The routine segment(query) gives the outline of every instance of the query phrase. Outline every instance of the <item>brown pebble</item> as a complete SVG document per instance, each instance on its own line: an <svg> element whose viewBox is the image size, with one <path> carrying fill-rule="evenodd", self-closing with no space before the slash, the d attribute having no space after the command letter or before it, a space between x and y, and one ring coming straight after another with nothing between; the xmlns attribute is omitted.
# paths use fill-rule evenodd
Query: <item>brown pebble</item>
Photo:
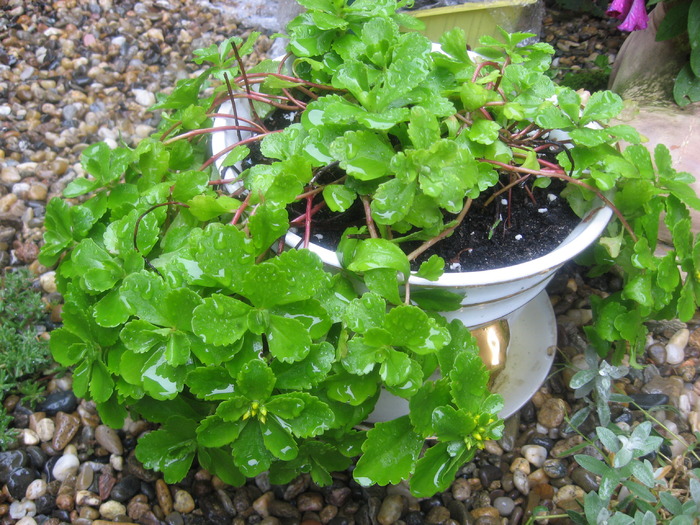
<svg viewBox="0 0 700 525"><path fill-rule="evenodd" d="M166 515L171 513L173 509L173 502L171 493L169 488L167 484L161 479L157 479L155 486L157 499L160 506L162 510Z"/></svg>
<svg viewBox="0 0 700 525"><path fill-rule="evenodd" d="M107 425L99 425L95 430L95 438L99 444L112 454L122 455L123 451L123 446L119 437L116 431Z"/></svg>
<svg viewBox="0 0 700 525"><path fill-rule="evenodd" d="M308 492L298 495L296 502L297 507L301 512L312 511L319 511L323 508L324 502L323 496L319 493L315 492Z"/></svg>
<svg viewBox="0 0 700 525"><path fill-rule="evenodd" d="M544 402L537 415L538 422L548 428L555 428L561 425L569 411L567 403L563 399L551 398Z"/></svg>
<svg viewBox="0 0 700 525"><path fill-rule="evenodd" d="M383 525L389 525L396 522L400 518L405 506L405 498L399 494L393 494L386 497L382 503L377 516L377 521Z"/></svg>
<svg viewBox="0 0 700 525"><path fill-rule="evenodd" d="M474 518L477 519L483 516L486 516L494 518L500 518L500 514L496 508L491 506L486 506L478 508L471 510L471 513Z"/></svg>
<svg viewBox="0 0 700 525"><path fill-rule="evenodd" d="M442 506L435 506L430 510L426 516L425 521L430 525L440 525L445 524L446 521L450 519L450 513L448 509Z"/></svg>
<svg viewBox="0 0 700 525"><path fill-rule="evenodd" d="M80 426L80 422L78 418L72 415L62 412L58 412L55 419L55 426L54 435L51 444L54 449L58 451L63 450L78 432Z"/></svg>
<svg viewBox="0 0 700 525"><path fill-rule="evenodd" d="M173 509L180 513L185 514L192 512L195 507L194 501L191 495L187 491L183 490L177 490L175 494L173 505Z"/></svg>
<svg viewBox="0 0 700 525"><path fill-rule="evenodd" d="M150 511L150 508L147 502L140 501L136 501L135 502L133 498L127 505L127 514L132 520L139 521L143 515Z"/></svg>

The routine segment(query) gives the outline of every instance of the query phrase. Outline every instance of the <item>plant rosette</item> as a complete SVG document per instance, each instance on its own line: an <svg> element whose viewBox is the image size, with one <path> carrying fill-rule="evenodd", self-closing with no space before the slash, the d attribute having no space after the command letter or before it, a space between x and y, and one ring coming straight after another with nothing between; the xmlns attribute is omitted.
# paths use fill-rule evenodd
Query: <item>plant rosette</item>
<svg viewBox="0 0 700 525"><path fill-rule="evenodd" d="M546 184L554 177L568 181L567 197L577 211L598 197L626 220L610 224L598 255L598 272L614 265L622 272L624 287L592 305L599 322L590 329L599 352L636 350L647 335L642 322L655 314L693 316L699 272L685 202L696 204L685 175L672 170L666 149L658 148L653 162L644 148L635 144L622 151L613 146L619 138L637 143L634 131L621 125L591 131L586 124L614 117L622 102L611 93L593 94L584 106L580 94L556 86L544 75L552 48L543 44L517 47L526 35L506 35L506 44L487 39L481 52L489 60L473 64L460 31L448 32L440 41L445 54L433 53L425 37L397 29L415 22L407 15L397 14L394 1L313 1L288 27L293 75L287 75L271 60L246 70L241 58L251 51L256 35L243 42L237 37L195 52L195 62L204 66L199 76L181 81L151 109L163 111L158 133L132 148L93 144L82 153L84 173L47 205L41 264L57 267L57 284L65 299L62 328L51 333L51 350L58 363L72 367L75 394L94 401L105 423L118 428L130 411L162 427L140 438L135 454L147 467L163 471L167 483L183 479L194 460L226 482L237 485L269 469L272 483L284 483L307 471L318 484L330 484L332 471L345 469L359 456L352 475L362 485L396 483L409 477L413 494L427 496L448 488L459 468L488 440L500 437L502 400L488 391L488 376L475 341L464 324L435 313L460 307L454 295L422 297L403 282L412 263L398 244L409 236L423 246L446 238L480 192L493 188L504 173L509 184ZM345 235L339 247L344 271L331 274L318 256L306 249L276 250L292 225L301 229L308 244L314 215L323 206L339 214L356 200L366 212L367 224ZM250 117L235 117L240 142L214 156L208 154L212 123L224 99L248 99ZM364 431L354 428L372 411L382 388L408 401L410 413ZM679 243L667 256L653 256L661 211ZM267 128L263 117L273 108L302 112L301 121L276 131ZM432 256L418 267L417 276L431 281L443 275L444 261ZM215 161L225 156L224 165L243 163L244 171L224 180L214 171ZM564 129L571 137L570 149L546 141L548 129ZM249 162L250 149L257 143L270 164ZM358 294L349 279L361 276L368 290ZM290 217L288 205L300 202L306 211ZM244 183L228 195L222 185ZM345 170L343 176L330 172L330 164Z"/></svg>

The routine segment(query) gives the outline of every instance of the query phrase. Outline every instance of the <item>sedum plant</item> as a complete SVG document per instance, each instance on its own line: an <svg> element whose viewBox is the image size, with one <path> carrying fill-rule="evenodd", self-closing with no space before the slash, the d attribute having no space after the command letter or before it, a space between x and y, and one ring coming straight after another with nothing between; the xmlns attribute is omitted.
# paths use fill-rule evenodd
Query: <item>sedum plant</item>
<svg viewBox="0 0 700 525"><path fill-rule="evenodd" d="M412 17L397 13L395 1L303 0L308 11L289 23L290 56L246 69L242 59L251 49L256 35L244 42L236 37L194 53L203 73L180 82L152 108L163 111L159 131L133 148L91 145L81 159L87 176L75 180L47 206L45 243L39 261L57 268L57 283L65 298L62 328L52 333L51 350L58 363L73 367L76 394L94 400L105 423L118 427L130 411L163 426L140 439L135 454L147 466L162 471L168 483L182 479L194 460L232 485L269 469L272 482L283 483L306 471L320 484L331 483L331 471L345 468L358 456L353 475L362 485L395 483L410 477L413 494L426 497L448 487L459 468L487 440L501 436L500 397L488 392L488 376L471 333L458 321L447 322L438 312L459 306L449 292L414 293L403 283L420 251L449 237L481 191L503 192L516 185L546 186L555 177L570 183L566 193L575 211L608 202L620 216L601 245L601 269L614 265L626 271L625 289L595 305L604 322L593 328L600 352L641 345L647 315L688 313L695 300L697 277L685 203L698 203L686 186L689 176L671 170L667 150L657 149L654 166L635 131L627 126L590 127L613 117L622 105L618 96L605 92L585 98L570 89L558 87L545 75L552 49L544 44L519 46L528 34L505 35L505 44L485 38L479 63L468 54L461 31L445 33L437 52L423 36L399 30L416 26ZM280 240L292 225L303 230L304 245L309 244L314 219L323 208L338 215L354 206L360 207L364 223L347 230L338 248L345 268L332 273L304 246L287 249ZM357 427L372 411L382 391L408 400L410 412L365 431ZM661 211L685 245L660 260L653 255ZM434 281L444 272L444 261L434 255L417 266L418 275ZM226 131L236 133L237 142L210 155L209 136ZM294 123L276 129L267 118L278 110L292 112ZM418 253L401 250L405 241L419 242ZM621 152L614 144L621 138L636 144ZM553 128L567 131L569 138L555 140ZM215 127L213 121L231 118L236 124ZM688 274L683 282L676 266L679 260ZM229 111L218 108L227 100L236 102Z"/></svg>

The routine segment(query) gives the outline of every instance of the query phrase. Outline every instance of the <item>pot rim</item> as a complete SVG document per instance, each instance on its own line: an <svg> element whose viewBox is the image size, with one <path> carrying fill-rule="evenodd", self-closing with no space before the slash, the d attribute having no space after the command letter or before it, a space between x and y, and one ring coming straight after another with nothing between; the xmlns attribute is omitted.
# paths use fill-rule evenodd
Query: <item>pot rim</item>
<svg viewBox="0 0 700 525"><path fill-rule="evenodd" d="M595 241L603 232L612 216L613 212L609 206L598 206L589 211L583 218L579 224L562 242L559 246L546 255L521 263L497 269L463 272L451 272L445 273L436 281L430 281L412 274L409 280L409 284L422 286L445 287L483 286L493 284L501 284L524 279L530 277L543 274L555 270L579 254ZM310 244L308 249L319 256L325 264L340 269L341 265L336 252L315 244ZM292 232L288 232L284 238L288 246L299 246L303 238Z"/></svg>

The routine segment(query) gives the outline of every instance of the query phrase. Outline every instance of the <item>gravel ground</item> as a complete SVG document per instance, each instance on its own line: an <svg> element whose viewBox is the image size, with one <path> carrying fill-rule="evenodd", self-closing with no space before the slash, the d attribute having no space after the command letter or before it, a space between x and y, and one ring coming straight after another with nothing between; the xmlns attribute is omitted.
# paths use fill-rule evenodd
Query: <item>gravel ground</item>
<svg viewBox="0 0 700 525"><path fill-rule="evenodd" d="M549 288L559 324L559 364L544 386L506 425L505 435L462 469L449 491L421 502L411 497L404 486L360 488L347 472L336 473L332 487L317 488L305 474L286 486L272 486L263 474L240 489L229 488L203 470L193 469L181 483L168 486L158 474L143 469L132 453L137 439L149 427L144 421L132 421L116 432L101 424L92 404L75 398L70 391L70 377L48 382L48 400L31 410L15 395L2 400L21 432L16 449L0 453L0 524L102 524L121 520L144 524L325 525L429 524L434 525L523 523L538 504L556 510L575 508L585 493L597 489L597 478L577 465L566 451L583 439L566 431L564 419L583 405L565 385L573 372L562 363L582 364L586 342L581 327L590 316L589 295L604 293L615 283L584 280L575 267L568 267ZM171 90L176 80L193 74L198 66L187 62L192 51L236 33L245 37L248 27L211 3L188 0L122 1L103 0L38 2L3 0L0 23L0 265L7 268L29 266L48 303L59 303L51 269L42 267L36 259L41 241L45 203L82 172L78 155L89 144L101 140L132 145L153 131L158 117L146 111L158 92ZM690 443L700 420L700 382L697 375L700 340L700 321L685 325L675 322L656 325L649 342L647 369L633 372L616 385L646 407L669 405L673 410L656 409L655 417ZM556 46L558 65L587 70L598 52L613 60L622 38L607 22L548 11L543 38ZM625 406L613 408L613 420L621 427L634 425L644 415ZM688 445L670 435L664 452L669 458L680 457ZM52 321L60 322L60 306L51 310ZM256 52L265 54L270 41L263 41ZM591 446L584 453L599 454ZM584 430L593 431L592 420Z"/></svg>

